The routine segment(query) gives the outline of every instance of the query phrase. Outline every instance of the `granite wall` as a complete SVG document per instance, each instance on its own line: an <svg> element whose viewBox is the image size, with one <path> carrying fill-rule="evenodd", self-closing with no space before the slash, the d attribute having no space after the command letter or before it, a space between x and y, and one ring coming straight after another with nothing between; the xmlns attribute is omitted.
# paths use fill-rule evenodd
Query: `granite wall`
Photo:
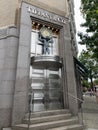
<svg viewBox="0 0 98 130"><path fill-rule="evenodd" d="M73 52L72 54L71 39L70 32L69 19L65 17L52 13L42 9L36 7L26 3L27 2L22 2L21 11L20 27L19 44L18 56L17 67L16 77L15 86L15 90L13 107L12 118L12 125L21 123L21 121L28 110L28 89L30 85L29 82L29 75L30 57L30 53L31 35L32 21L35 21L40 22L47 25L61 29L60 30L59 40L60 46L59 44L60 52L60 56L63 60L62 79L63 86L64 102L64 108L69 108L71 112L75 115L77 115L78 111L77 99L72 97L77 97L76 83L74 69ZM74 96L69 96L72 95Z"/></svg>
<svg viewBox="0 0 98 130"><path fill-rule="evenodd" d="M11 26L9 27L8 27L0 29L0 130L1 130L2 127L7 127L11 125L11 121L12 107L13 102L14 88L16 73L17 54L18 46L18 30L15 26Z"/></svg>
<svg viewBox="0 0 98 130"><path fill-rule="evenodd" d="M60 30L59 41L60 45L59 46L60 56L63 60L62 77L63 88L64 104L64 108L69 108L71 112L75 115L77 115L78 111L77 100L72 96L76 97L77 97L76 84L75 75L74 71L73 56L71 44L70 28L69 23L69 19L66 17L59 15L50 12L27 3L28 2L22 2L21 9L20 27L19 30L16 27L12 26L5 28L0 29L0 127L7 127L11 125L17 124L21 122L25 115L28 111L28 90L30 86L29 78L30 60L30 51L31 37L32 21L35 21L40 22L47 25L58 28Z"/></svg>

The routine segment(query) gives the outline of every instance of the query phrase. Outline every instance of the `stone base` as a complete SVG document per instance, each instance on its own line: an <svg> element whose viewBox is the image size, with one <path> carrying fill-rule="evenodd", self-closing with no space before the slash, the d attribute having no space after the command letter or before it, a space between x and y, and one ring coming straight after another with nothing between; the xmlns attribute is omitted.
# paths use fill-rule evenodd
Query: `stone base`
<svg viewBox="0 0 98 130"><path fill-rule="evenodd" d="M7 127L9 128L4 128L1 130L12 130L11 127Z"/></svg>

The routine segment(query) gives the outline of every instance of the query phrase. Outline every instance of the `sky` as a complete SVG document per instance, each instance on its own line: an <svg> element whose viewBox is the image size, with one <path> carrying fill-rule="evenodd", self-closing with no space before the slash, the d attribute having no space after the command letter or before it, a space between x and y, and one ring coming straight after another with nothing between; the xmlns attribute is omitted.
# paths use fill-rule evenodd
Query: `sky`
<svg viewBox="0 0 98 130"><path fill-rule="evenodd" d="M80 1L82 0L74 0L75 8L75 20L76 26L76 30L77 34L79 32L85 32L85 30L82 26L81 28L80 25L82 22L83 24L85 20L84 20L80 11L80 7L81 3ZM78 44L79 55L78 53L79 56L81 52L81 51L86 48L85 47L84 45L80 45ZM78 42L79 40L80 42L80 39L76 34L77 44Z"/></svg>

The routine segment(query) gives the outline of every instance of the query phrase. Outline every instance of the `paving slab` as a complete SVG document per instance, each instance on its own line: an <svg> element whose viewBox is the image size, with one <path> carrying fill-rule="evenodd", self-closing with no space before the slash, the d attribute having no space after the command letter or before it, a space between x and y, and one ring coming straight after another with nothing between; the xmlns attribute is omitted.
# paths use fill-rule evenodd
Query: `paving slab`
<svg viewBox="0 0 98 130"><path fill-rule="evenodd" d="M96 97L94 96L84 96L83 111L83 117L84 123L86 127L86 130L98 130L98 103L96 101Z"/></svg>

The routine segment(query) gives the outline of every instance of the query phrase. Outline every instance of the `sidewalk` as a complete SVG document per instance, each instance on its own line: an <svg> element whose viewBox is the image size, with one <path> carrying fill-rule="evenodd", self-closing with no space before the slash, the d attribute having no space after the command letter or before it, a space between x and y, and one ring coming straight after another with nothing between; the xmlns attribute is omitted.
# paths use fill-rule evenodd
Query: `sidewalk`
<svg viewBox="0 0 98 130"><path fill-rule="evenodd" d="M98 129L94 129L89 128L87 129L84 130L98 130Z"/></svg>
<svg viewBox="0 0 98 130"><path fill-rule="evenodd" d="M83 115L84 125L86 126L86 130L98 130L98 105L96 101L96 97L95 96L91 96L87 95L85 96L84 96L83 111Z"/></svg>

